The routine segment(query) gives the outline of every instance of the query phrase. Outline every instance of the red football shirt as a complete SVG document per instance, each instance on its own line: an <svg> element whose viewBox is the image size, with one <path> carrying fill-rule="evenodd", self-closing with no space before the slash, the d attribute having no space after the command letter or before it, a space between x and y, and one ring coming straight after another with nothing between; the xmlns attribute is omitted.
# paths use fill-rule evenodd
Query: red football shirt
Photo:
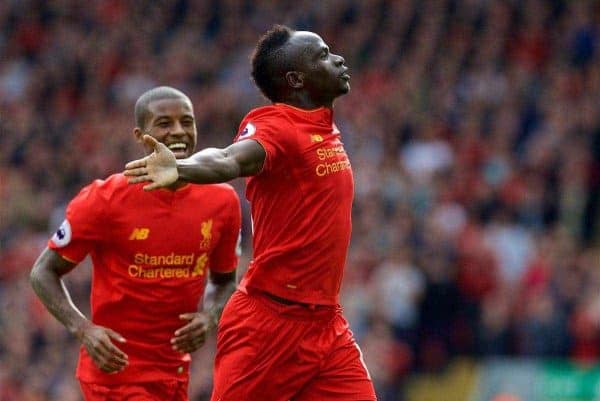
<svg viewBox="0 0 600 401"><path fill-rule="evenodd" d="M241 285L256 288L284 298L300 302L318 304L337 304L351 232L351 208L353 197L353 178L350 163L340 139L340 134L334 123L332 110L324 107L313 110L303 110L280 103L252 110L242 121L236 141L251 139L258 141L266 150L266 159L260 172L247 180L246 195L251 204L254 252L252 261Z"/></svg>
<svg viewBox="0 0 600 401"><path fill-rule="evenodd" d="M68 260L78 263L89 253L93 264L91 299L92 319L94 323L113 329L126 338L126 344L115 344L129 356L129 364L123 372L108 375L98 369L82 346L76 377L84 381L104 384L149 381L167 379L187 379L190 356L172 350L170 342L175 330L187 323L179 319L180 313L196 312L203 293L208 270L225 273L234 270L238 262L236 250L241 224L241 212L238 196L230 185L187 185L175 191L161 190L145 192L141 184L129 185L124 175L116 174L103 181L97 180L83 189L69 204L64 222L49 242L49 247Z"/></svg>

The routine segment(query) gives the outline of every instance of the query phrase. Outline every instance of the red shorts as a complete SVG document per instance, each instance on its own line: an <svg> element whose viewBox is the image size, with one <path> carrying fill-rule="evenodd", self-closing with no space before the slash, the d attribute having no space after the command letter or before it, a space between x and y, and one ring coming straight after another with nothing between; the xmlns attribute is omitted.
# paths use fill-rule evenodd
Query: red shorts
<svg viewBox="0 0 600 401"><path fill-rule="evenodd" d="M159 381L144 383L130 383L110 386L84 382L80 381L80 385L85 401L121 401L125 400L130 401L188 401L188 381Z"/></svg>
<svg viewBox="0 0 600 401"><path fill-rule="evenodd" d="M360 351L339 308L326 306L311 307L299 305L286 305L273 300L263 293L253 291L247 294L237 290L228 302L218 328L212 401L283 401L376 400L374 389Z"/></svg>

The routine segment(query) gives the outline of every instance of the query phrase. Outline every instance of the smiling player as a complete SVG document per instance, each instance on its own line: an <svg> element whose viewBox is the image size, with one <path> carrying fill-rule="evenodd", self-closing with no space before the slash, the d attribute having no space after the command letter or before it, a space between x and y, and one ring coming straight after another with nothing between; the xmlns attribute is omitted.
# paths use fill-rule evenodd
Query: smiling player
<svg viewBox="0 0 600 401"><path fill-rule="evenodd" d="M126 177L116 174L88 185L69 203L65 220L35 263L30 276L32 286L49 311L82 343L77 374L86 401L126 400L162 400L187 401L190 353L202 346L208 331L215 327L225 303L235 288L235 271L238 261L236 250L241 224L240 204L236 192L227 184L195 186L177 180L158 192L145 192L140 185L128 185ZM149 154L154 149L141 139L146 135L165 146L178 160L191 156L196 145L197 135L192 104L185 94L171 87L157 87L141 95L135 106L135 137ZM89 254L94 265L91 295L91 319L86 318L72 302L61 279Z"/></svg>

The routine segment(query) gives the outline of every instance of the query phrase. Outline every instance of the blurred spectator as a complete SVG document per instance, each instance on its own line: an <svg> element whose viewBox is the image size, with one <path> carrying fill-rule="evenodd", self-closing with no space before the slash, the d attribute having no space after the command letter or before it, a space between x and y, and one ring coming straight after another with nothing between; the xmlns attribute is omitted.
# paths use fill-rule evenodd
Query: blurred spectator
<svg viewBox="0 0 600 401"><path fill-rule="evenodd" d="M412 259L411 250L408 246L400 246L390 251L390 255L377 266L370 281L370 305L373 309L370 313L376 316L380 314L386 324L393 329L396 338L413 347L416 343L416 337L417 333L419 305L424 292L425 282L423 272L415 266Z"/></svg>

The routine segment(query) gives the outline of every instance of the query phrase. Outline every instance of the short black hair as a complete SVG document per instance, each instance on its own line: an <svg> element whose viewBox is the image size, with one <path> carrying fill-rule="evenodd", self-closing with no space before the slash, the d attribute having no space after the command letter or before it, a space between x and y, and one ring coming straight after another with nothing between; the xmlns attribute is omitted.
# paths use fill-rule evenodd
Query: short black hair
<svg viewBox="0 0 600 401"><path fill-rule="evenodd" d="M283 25L274 25L271 29L261 36L255 48L251 58L252 70L252 77L257 86L268 99L274 102L281 100L281 88L285 82L285 73L292 69L291 61L286 55L283 48L295 31L287 26Z"/></svg>
<svg viewBox="0 0 600 401"><path fill-rule="evenodd" d="M143 93L137 100L135 106L134 113L136 126L141 129L145 128L145 126L150 116L150 113L148 107L150 103L157 100L170 99L176 99L183 98L191 103L191 102L187 95L175 88L167 86L160 86L151 89Z"/></svg>

